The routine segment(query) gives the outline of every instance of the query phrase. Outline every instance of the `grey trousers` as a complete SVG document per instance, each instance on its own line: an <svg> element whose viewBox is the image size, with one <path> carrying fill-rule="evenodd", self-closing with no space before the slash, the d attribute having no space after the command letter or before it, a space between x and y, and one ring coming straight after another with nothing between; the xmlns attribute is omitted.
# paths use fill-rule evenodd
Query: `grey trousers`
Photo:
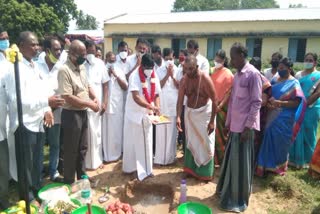
<svg viewBox="0 0 320 214"><path fill-rule="evenodd" d="M3 209L7 208L8 204L8 195L9 175L9 155L7 139L0 141L0 209L3 208Z"/></svg>

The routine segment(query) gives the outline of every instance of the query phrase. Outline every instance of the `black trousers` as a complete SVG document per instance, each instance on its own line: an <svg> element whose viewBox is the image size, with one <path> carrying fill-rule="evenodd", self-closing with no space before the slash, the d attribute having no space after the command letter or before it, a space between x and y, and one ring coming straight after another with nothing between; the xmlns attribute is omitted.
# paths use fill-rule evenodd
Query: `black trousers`
<svg viewBox="0 0 320 214"><path fill-rule="evenodd" d="M16 149L17 162L19 193L21 200L25 195L28 191L30 201L34 199L38 190L41 188L42 177L43 161L43 148L45 141L45 133L41 132L33 132L29 130L23 126L19 126L15 133ZM25 188L27 186L23 183L26 182L28 187L32 187L33 192ZM26 174L24 174L24 170L26 170Z"/></svg>
<svg viewBox="0 0 320 214"><path fill-rule="evenodd" d="M64 182L70 184L75 181L75 174L77 175L77 179L80 179L82 175L86 175L85 168L85 158L87 150L88 144L88 122L87 111L85 110L80 111L63 109L61 117L62 139L63 148Z"/></svg>

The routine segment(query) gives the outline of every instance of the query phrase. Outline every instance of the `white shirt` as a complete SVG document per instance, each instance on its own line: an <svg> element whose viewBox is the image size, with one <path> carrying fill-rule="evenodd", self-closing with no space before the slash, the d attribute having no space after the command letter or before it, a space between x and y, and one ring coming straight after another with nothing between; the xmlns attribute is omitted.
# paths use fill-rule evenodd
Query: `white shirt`
<svg viewBox="0 0 320 214"><path fill-rule="evenodd" d="M7 118L8 112L8 101L7 90L6 81L7 75L9 71L9 62L1 61L0 62L0 141L2 141L6 139L7 138L6 125Z"/></svg>
<svg viewBox="0 0 320 214"><path fill-rule="evenodd" d="M208 74L209 74L210 68L209 61L206 59L208 58L206 58L199 53L196 57L197 60L197 64L200 70Z"/></svg>
<svg viewBox="0 0 320 214"><path fill-rule="evenodd" d="M46 90L47 86L44 81L43 81L37 64L33 62L29 62L24 57L20 63L19 61L20 81L21 94L22 100L23 122L25 127L29 130L33 132L44 132L43 125L43 121L45 112L52 111L48 105L48 95ZM10 71L10 82L8 85L8 89L11 101L9 105L9 110L17 111L16 100L15 84L14 77L14 73ZM15 118L13 119L16 123L9 125L13 131L17 128L17 114L14 114Z"/></svg>
<svg viewBox="0 0 320 214"><path fill-rule="evenodd" d="M176 116L176 108L178 96L178 90L174 84L174 80L170 77L169 77L166 82L164 86L162 87L160 95L160 106L161 112L163 115L170 116ZM166 66L162 66L156 71L160 81L167 75L167 68ZM173 69L174 69L173 77L177 80L178 71L176 66L174 65Z"/></svg>
<svg viewBox="0 0 320 214"><path fill-rule="evenodd" d="M133 98L132 92L134 91L138 91L140 96L143 98L145 98L143 94L142 86L139 75L138 69L137 69L130 75L129 82L129 86L126 104L125 111L126 118L131 121L140 125L141 125L143 117L148 114L148 109L142 107L135 102ZM156 75L155 88L155 94L159 94L161 92L161 88L159 79ZM148 91L150 94L151 89L150 84L151 78L146 78L146 80L148 87Z"/></svg>
<svg viewBox="0 0 320 214"><path fill-rule="evenodd" d="M108 105L107 112L108 114L123 113L124 111L125 92L120 86L117 79L112 74L108 83ZM117 77L123 81L128 85L125 74L128 70L129 68L128 64L124 63L120 60L121 61L117 61L114 65L114 71Z"/></svg>
<svg viewBox="0 0 320 214"><path fill-rule="evenodd" d="M4 61L8 61L7 60L4 54L0 51L0 62Z"/></svg>
<svg viewBox="0 0 320 214"><path fill-rule="evenodd" d="M135 66L137 62L137 58L138 59L136 54L131 54L133 55L128 56L126 61L129 65L129 71L131 71Z"/></svg>
<svg viewBox="0 0 320 214"><path fill-rule="evenodd" d="M263 72L265 77L271 82L271 81L274 77L278 77L278 73L277 71L274 75L272 72L272 68L268 68L263 71L265 72Z"/></svg>
<svg viewBox="0 0 320 214"><path fill-rule="evenodd" d="M102 85L110 80L110 78L108 74L107 69L104 63L101 59L95 58L94 57L92 65L87 62L85 64L87 75L90 87L92 88L99 102L101 103L103 99L103 89Z"/></svg>
<svg viewBox="0 0 320 214"><path fill-rule="evenodd" d="M183 72L183 68L182 64L179 64L178 68L177 69L177 73L176 80L180 82L184 75ZM187 96L184 96L183 106L184 104L184 106L187 105Z"/></svg>
<svg viewBox="0 0 320 214"><path fill-rule="evenodd" d="M58 92L58 82L57 75L58 77L59 68L63 65L58 61L50 71L48 66L46 62L45 61L45 57L43 60L39 60L38 59L37 64L39 68L40 74L42 78L46 85L48 99L50 96L57 95L58 95L57 90ZM61 122L61 114L62 108L58 108L53 111L54 116L54 120L55 124L60 124Z"/></svg>

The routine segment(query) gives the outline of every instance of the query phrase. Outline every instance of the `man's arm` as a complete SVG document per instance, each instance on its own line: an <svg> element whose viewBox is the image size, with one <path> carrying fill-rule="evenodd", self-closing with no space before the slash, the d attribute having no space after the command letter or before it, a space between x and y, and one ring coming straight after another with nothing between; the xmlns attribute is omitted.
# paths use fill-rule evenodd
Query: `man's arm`
<svg viewBox="0 0 320 214"><path fill-rule="evenodd" d="M150 109L150 110L154 111L159 108L150 104L143 98L139 95L139 91L131 91L132 95L133 98L136 103L140 106L144 108Z"/></svg>
<svg viewBox="0 0 320 214"><path fill-rule="evenodd" d="M254 125L255 122L257 121L258 117L262 102L262 83L260 75L257 73L252 73L250 78L249 81L249 93L251 98L251 102L250 109L249 111L247 120L245 124L245 127L252 129Z"/></svg>
<svg viewBox="0 0 320 214"><path fill-rule="evenodd" d="M207 75L203 75L203 76L205 80L205 90L210 99L211 99L212 103L212 110L209 124L208 125L208 129L207 127L208 134L210 134L214 131L215 127L214 121L215 123L216 105L216 94L215 89L212 82L211 78Z"/></svg>
<svg viewBox="0 0 320 214"><path fill-rule="evenodd" d="M100 113L101 115L106 111L108 99L108 82L106 82L102 84L103 92L103 98L101 106L101 111Z"/></svg>
<svg viewBox="0 0 320 214"><path fill-rule="evenodd" d="M141 57L139 56L135 56L137 57L137 61L135 65L126 75L127 80L129 80L129 78L132 72L138 68L140 66L141 62Z"/></svg>
<svg viewBox="0 0 320 214"><path fill-rule="evenodd" d="M181 119L180 117L182 112L183 104L185 93L185 89L186 85L185 80L186 77L183 77L181 80L179 85L178 98L176 109L177 109L177 124L176 124L178 131L182 132L183 131L181 127Z"/></svg>

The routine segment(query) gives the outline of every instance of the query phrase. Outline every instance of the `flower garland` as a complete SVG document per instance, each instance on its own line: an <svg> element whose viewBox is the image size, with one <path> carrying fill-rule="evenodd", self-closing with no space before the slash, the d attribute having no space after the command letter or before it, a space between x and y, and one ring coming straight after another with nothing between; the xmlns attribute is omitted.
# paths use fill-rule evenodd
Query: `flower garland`
<svg viewBox="0 0 320 214"><path fill-rule="evenodd" d="M152 71L151 76L151 96L149 95L148 90L148 83L146 82L146 78L142 68L140 65L139 70L139 74L140 80L142 84L142 87L143 93L147 102L150 104L152 104L154 102L155 96L155 74L154 70Z"/></svg>

